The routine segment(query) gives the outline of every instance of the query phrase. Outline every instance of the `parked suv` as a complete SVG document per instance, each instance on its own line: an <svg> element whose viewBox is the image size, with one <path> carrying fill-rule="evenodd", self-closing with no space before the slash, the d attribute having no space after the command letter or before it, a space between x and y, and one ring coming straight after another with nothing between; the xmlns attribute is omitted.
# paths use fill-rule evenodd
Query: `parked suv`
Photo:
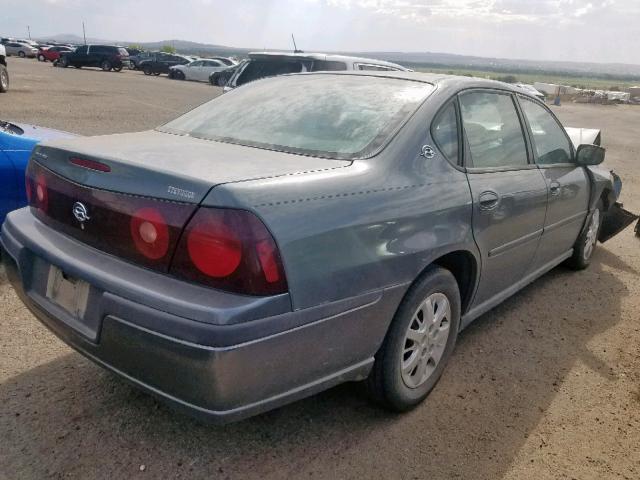
<svg viewBox="0 0 640 480"><path fill-rule="evenodd" d="M119 72L125 66L129 66L129 54L125 48L116 46L104 45L84 45L77 47L74 52L62 53L59 61L59 65L65 68L69 66L73 66L77 68L86 67L98 67L105 71L113 70Z"/></svg>
<svg viewBox="0 0 640 480"><path fill-rule="evenodd" d="M358 70L383 71L408 71L408 69L398 64L374 59L315 53L266 52L251 52L247 61L239 65L225 86L225 91L235 88L243 84L262 78L294 73L320 71L335 71ZM220 85L220 81L210 79L211 83Z"/></svg>
<svg viewBox="0 0 640 480"><path fill-rule="evenodd" d="M157 52L151 55L148 59L139 62L138 69L142 70L145 75L159 75L162 73L169 74L169 68L178 65L185 65L190 63L194 60L185 56L165 53L161 52Z"/></svg>
<svg viewBox="0 0 640 480"><path fill-rule="evenodd" d="M9 85L9 76L7 68L6 57L6 51L4 45L0 45L0 93L7 92Z"/></svg>

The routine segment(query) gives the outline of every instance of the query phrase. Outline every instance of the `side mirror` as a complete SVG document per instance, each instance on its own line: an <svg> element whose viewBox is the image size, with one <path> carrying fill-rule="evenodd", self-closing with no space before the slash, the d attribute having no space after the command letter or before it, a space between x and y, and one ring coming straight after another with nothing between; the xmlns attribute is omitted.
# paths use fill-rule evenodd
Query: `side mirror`
<svg viewBox="0 0 640 480"><path fill-rule="evenodd" d="M605 158L605 154L606 150L602 147L596 145L588 144L583 144L578 147L576 154L576 163L581 166L593 166L601 164Z"/></svg>

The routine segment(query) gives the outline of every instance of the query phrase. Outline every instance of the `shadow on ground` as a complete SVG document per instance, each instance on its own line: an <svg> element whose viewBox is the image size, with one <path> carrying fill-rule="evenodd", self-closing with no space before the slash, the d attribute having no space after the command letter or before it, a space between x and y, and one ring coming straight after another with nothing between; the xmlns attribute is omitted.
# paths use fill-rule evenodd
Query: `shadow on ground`
<svg viewBox="0 0 640 480"><path fill-rule="evenodd" d="M292 478L501 478L561 387L563 379L576 362L583 362L607 380L613 380L612 370L589 351L588 342L620 320L620 302L628 290L610 269L632 269L612 254L600 248L589 271L577 273L558 268L473 324L462 334L454 357L442 380L423 405L402 417L386 413L368 403L357 385L346 385L244 422L221 427L203 425L179 415L72 352L0 384L0 474L12 478L126 478L135 476L154 478ZM25 321L36 321L25 312Z"/></svg>

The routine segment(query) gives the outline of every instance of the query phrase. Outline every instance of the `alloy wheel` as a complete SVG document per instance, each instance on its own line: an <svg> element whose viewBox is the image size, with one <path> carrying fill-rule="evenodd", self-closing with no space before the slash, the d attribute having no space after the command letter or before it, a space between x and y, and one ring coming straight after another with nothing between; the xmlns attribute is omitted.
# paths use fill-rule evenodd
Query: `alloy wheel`
<svg viewBox="0 0 640 480"><path fill-rule="evenodd" d="M450 332L451 316L451 305L447 296L441 293L433 293L422 302L415 312L405 335L404 346L401 356L401 371L402 379L406 386L413 389L418 388L426 382L437 367L444 353Z"/></svg>
<svg viewBox="0 0 640 480"><path fill-rule="evenodd" d="M594 250L597 241L597 237L600 223L600 211L596 208L593 213L588 229L585 241L584 253L583 254L585 260L588 260L591 256Z"/></svg>

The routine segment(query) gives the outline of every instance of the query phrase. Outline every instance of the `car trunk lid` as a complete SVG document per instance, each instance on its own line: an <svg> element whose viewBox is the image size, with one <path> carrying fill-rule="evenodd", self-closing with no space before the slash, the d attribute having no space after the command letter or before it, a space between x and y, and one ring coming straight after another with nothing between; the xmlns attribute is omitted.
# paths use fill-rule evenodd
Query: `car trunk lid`
<svg viewBox="0 0 640 480"><path fill-rule="evenodd" d="M136 133L67 139L46 143L36 148L33 158L45 167L62 176L82 185L129 194L190 203L199 203L211 188L219 184L294 174L302 172L345 167L351 165L350 161L324 159L247 147L154 131ZM70 162L70 158L80 158L101 163L109 167L108 173L80 167Z"/></svg>
<svg viewBox="0 0 640 480"><path fill-rule="evenodd" d="M69 139L46 142L35 149L27 171L27 192L32 210L39 219L55 229L98 249L155 270L168 272L181 234L206 194L218 184L293 174L297 172L349 166L349 161L335 161L269 151L155 132L143 133Z"/></svg>

